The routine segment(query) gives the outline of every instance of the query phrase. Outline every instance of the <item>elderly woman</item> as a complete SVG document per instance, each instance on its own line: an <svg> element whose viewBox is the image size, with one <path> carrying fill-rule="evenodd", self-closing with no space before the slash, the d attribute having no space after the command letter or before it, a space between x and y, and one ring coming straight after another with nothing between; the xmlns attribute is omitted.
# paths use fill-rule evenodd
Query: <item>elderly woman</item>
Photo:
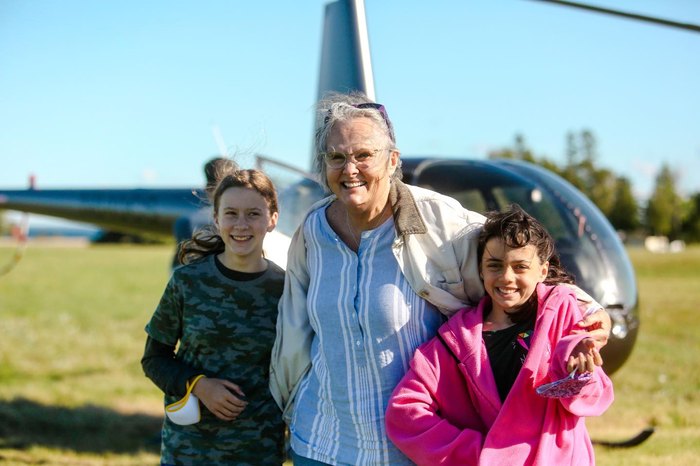
<svg viewBox="0 0 700 466"><path fill-rule="evenodd" d="M415 349L434 335L445 319L467 304L475 304L484 294L477 267L477 238L485 217L462 207L456 200L422 188L401 183L401 162L391 123L384 107L359 94L333 94L318 104L319 129L316 134L317 170L332 195L314 205L292 239L287 266L284 292L279 307L276 339L272 353L270 388L289 425L292 456L295 465L318 464L412 464L386 437L384 415L389 396L406 371ZM607 339L610 323L606 312L599 312L582 323L603 325L597 333L603 342Z"/></svg>

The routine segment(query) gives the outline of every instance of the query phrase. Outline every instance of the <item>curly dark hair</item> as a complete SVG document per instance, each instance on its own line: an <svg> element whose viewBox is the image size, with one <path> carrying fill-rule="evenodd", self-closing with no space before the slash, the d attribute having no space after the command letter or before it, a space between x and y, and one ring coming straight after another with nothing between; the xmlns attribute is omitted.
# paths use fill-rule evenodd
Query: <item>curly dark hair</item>
<svg viewBox="0 0 700 466"><path fill-rule="evenodd" d="M541 223L522 209L518 204L511 204L508 209L502 212L498 211L486 213L487 219L479 236L477 252L480 271L486 244L490 239L497 238L502 239L508 248L520 248L532 244L536 249L538 257L541 263L549 262L549 268L544 283L551 285L564 283L575 284L574 277L563 268L556 250L554 240ZM513 323L517 323L527 321L535 316L537 308L537 296L534 292L528 303L516 311L507 313Z"/></svg>

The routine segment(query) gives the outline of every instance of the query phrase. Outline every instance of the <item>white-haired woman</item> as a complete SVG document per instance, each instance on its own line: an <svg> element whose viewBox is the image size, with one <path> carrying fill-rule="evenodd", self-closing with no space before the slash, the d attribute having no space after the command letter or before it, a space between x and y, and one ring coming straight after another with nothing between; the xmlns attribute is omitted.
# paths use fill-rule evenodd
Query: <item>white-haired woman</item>
<svg viewBox="0 0 700 466"><path fill-rule="evenodd" d="M466 304L476 304L484 292L477 269L477 238L485 217L462 207L457 201L435 192L401 183L401 162L392 125L385 108L361 94L334 94L318 103L319 128L316 135L317 171L332 195L314 205L292 239L288 260L283 297L280 301L276 340L272 352L270 388L289 425L292 458L295 465L320 464L412 464L386 437L384 417L389 395L405 373L415 349L435 335L444 320ZM583 324L600 323L599 339L605 342L611 325L606 312L597 312Z"/></svg>

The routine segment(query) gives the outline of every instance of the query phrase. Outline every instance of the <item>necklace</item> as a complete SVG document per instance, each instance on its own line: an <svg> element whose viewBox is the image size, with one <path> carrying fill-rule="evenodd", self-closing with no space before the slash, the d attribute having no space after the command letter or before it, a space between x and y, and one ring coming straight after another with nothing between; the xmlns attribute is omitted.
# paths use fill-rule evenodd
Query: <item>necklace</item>
<svg viewBox="0 0 700 466"><path fill-rule="evenodd" d="M347 210L346 211L346 224L353 240L355 245L359 248L359 244L360 242L356 235L355 236L354 230L351 225L349 219L349 214Z"/></svg>
<svg viewBox="0 0 700 466"><path fill-rule="evenodd" d="M353 227L349 219L349 212L346 208L345 214L346 212L346 223L350 234L353 240L356 247L359 248L360 242L360 238L356 235ZM386 210L386 204L381 212L369 226L366 230L371 230L377 227L381 222ZM361 233L365 230L360 230L360 237Z"/></svg>

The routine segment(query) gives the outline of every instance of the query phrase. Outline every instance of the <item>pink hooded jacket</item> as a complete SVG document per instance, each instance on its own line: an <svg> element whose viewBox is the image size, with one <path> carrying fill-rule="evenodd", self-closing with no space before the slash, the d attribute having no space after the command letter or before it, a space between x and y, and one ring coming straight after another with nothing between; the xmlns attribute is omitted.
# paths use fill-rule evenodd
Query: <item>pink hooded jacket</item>
<svg viewBox="0 0 700 466"><path fill-rule="evenodd" d="M597 368L590 383L575 397L555 399L542 397L535 393L536 386L566 377L566 360L583 335L566 336L581 316L574 294L567 286L537 286L538 313L530 348L523 366L505 402L501 402L482 338L483 310L490 297L484 297L476 308L463 308L438 330L440 335L418 348L407 372L389 400L386 416L387 435L407 456L420 465L591 465L595 463L593 450L583 417L601 415L613 402L613 385L601 368Z"/></svg>

